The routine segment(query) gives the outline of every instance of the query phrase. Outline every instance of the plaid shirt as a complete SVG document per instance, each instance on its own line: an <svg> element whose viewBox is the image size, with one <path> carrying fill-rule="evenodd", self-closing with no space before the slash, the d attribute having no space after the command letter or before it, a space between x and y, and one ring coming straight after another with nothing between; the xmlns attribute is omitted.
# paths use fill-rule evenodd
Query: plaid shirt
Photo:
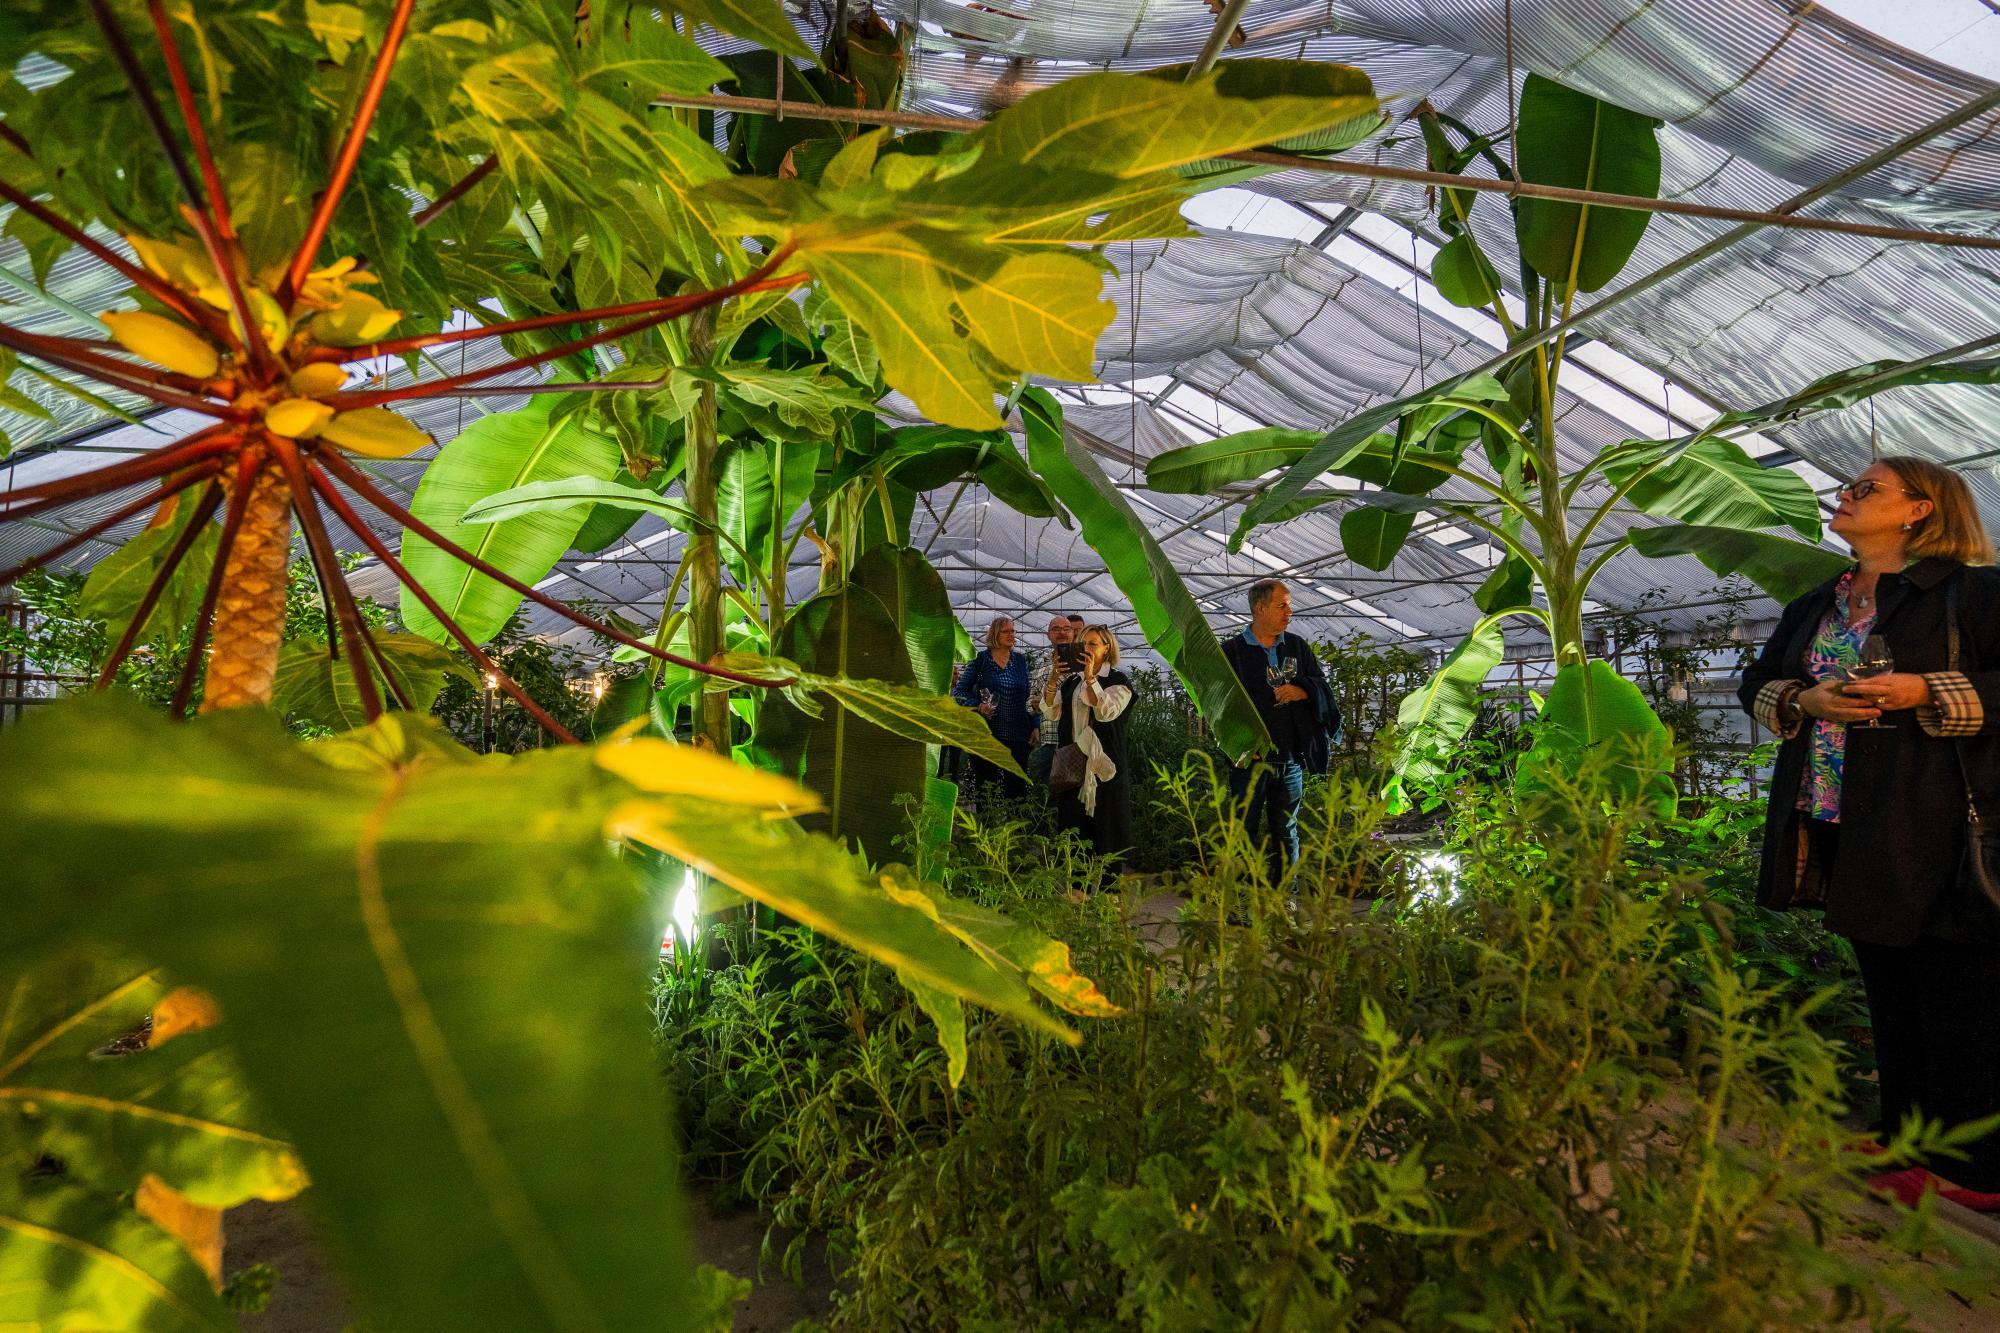
<svg viewBox="0 0 2000 1333"><path fill-rule="evenodd" d="M1035 655L1030 675L1029 706L1038 716L1045 689L1052 673L1056 670L1058 660L1052 647L1048 652ZM1059 743L1060 719L1042 717L1036 733L1036 744L1053 746Z"/></svg>

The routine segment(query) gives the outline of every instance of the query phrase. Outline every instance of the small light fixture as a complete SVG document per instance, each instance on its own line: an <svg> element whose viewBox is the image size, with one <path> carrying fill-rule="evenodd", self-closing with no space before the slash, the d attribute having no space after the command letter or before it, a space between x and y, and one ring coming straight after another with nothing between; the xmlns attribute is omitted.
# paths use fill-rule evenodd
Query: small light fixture
<svg viewBox="0 0 2000 1333"><path fill-rule="evenodd" d="M491 693L497 690L499 686L499 681L496 673L489 671L484 674L484 687L487 693Z"/></svg>
<svg viewBox="0 0 2000 1333"><path fill-rule="evenodd" d="M673 926L680 947L692 947L696 928L698 900L698 890L694 871L689 867L684 873L682 884L675 897L671 912Z"/></svg>

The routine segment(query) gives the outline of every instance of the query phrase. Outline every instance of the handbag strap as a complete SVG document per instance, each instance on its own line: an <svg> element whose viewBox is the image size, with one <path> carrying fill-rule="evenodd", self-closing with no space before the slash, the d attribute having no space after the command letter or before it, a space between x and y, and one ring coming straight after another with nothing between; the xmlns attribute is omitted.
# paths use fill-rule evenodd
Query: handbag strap
<svg viewBox="0 0 2000 1333"><path fill-rule="evenodd" d="M1945 604L1947 648L1947 670L1956 673L1960 671L1961 653L1961 635L1958 610L1958 578L1955 574L1946 581ZM1957 737L1952 739L1952 746L1958 760L1965 787L1969 821L1976 826L1980 821L1974 786L1962 745Z"/></svg>

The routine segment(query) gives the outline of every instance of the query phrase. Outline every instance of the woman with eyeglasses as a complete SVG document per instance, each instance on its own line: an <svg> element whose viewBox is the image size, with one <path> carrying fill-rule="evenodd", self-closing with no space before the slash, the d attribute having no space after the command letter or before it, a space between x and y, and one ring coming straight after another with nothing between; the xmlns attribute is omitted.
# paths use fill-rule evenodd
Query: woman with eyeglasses
<svg viewBox="0 0 2000 1333"><path fill-rule="evenodd" d="M1758 902L1767 908L1822 908L1827 926L1851 940L1864 979L1880 1078L1881 1132L1886 1139L1913 1113L1952 1126L2000 1112L2000 907L1983 888L1969 851L1969 796L1984 819L2000 822L2000 571L1969 487L1957 473L1924 459L1880 458L1840 491L1830 529L1853 550L1855 566L1786 607L1774 633L1744 677L1738 697L1756 719L1782 738L1769 795ZM1931 1190L1981 1211L2000 1211L2000 1133L1969 1146L1970 1156L1877 1176L1870 1184L1911 1204Z"/></svg>

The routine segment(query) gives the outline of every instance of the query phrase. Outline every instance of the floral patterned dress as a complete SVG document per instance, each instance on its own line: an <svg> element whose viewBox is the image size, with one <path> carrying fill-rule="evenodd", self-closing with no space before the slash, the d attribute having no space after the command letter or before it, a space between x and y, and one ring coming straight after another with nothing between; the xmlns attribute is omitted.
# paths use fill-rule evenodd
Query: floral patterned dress
<svg viewBox="0 0 2000 1333"><path fill-rule="evenodd" d="M1858 663L1862 645L1875 624L1875 609L1857 618L1850 613L1849 596L1855 571L1849 570L1836 584L1834 604L1818 629L1806 653L1807 674L1816 682L1847 679L1849 670ZM1847 724L1815 718L1809 740L1808 763L1797 806L1813 819L1837 823L1840 818L1840 798Z"/></svg>

